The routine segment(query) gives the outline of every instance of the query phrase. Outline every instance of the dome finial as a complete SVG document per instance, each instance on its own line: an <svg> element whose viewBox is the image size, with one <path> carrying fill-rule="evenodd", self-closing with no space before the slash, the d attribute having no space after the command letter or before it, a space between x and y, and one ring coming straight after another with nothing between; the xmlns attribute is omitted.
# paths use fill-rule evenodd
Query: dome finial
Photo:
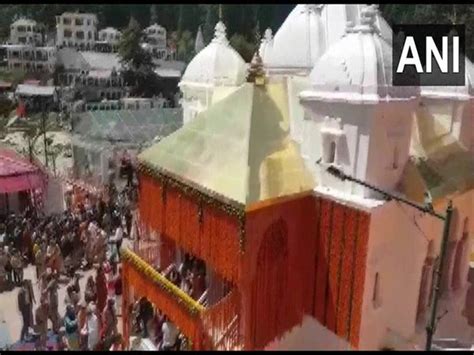
<svg viewBox="0 0 474 355"><path fill-rule="evenodd" d="M363 25L367 25L371 27L374 27L375 23L377 10L376 5L370 5L361 10L361 24Z"/></svg>
<svg viewBox="0 0 474 355"><path fill-rule="evenodd" d="M224 44L228 43L226 35L226 28L223 22L221 21L220 21L216 24L215 29L215 33L214 37L213 42L226 43Z"/></svg>
<svg viewBox="0 0 474 355"><path fill-rule="evenodd" d="M365 32L363 33L370 32L378 32L375 23L378 9L377 5L367 5L361 10L360 17L360 24L352 29L349 30L349 32Z"/></svg>
<svg viewBox="0 0 474 355"><path fill-rule="evenodd" d="M263 40L267 42L270 42L271 41L273 37L272 36L272 32L271 28L267 28L264 33L264 35Z"/></svg>

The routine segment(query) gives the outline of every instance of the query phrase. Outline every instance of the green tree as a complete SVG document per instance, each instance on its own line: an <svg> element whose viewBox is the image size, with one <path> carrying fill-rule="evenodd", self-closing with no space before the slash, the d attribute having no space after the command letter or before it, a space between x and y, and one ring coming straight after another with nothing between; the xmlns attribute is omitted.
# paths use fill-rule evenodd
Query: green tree
<svg viewBox="0 0 474 355"><path fill-rule="evenodd" d="M192 33L189 31L185 31L180 34L177 35L179 35L177 43L177 51L178 59L183 61L188 62L191 60L194 55L194 39Z"/></svg>
<svg viewBox="0 0 474 355"><path fill-rule="evenodd" d="M235 50L239 53L246 62L250 62L257 48L256 44L246 39L245 36L238 34L234 34L230 39L230 43Z"/></svg>
<svg viewBox="0 0 474 355"><path fill-rule="evenodd" d="M128 69L136 71L141 68L152 67L152 59L150 54L141 47L142 31L139 24L134 17L131 17L127 28L124 32L118 46L118 51L122 64Z"/></svg>
<svg viewBox="0 0 474 355"><path fill-rule="evenodd" d="M143 49L140 44L142 36L142 32L139 23L131 16L127 29L124 32L120 41L118 50L124 69L123 76L126 83L132 87L132 95L149 97L153 96L158 88L158 79L153 70L153 62L150 53Z"/></svg>

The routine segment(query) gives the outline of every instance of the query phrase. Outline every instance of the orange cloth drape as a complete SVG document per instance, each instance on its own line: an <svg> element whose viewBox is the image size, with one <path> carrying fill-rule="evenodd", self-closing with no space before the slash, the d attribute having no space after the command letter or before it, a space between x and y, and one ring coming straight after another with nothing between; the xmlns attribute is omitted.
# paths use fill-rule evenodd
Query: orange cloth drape
<svg viewBox="0 0 474 355"><path fill-rule="evenodd" d="M234 288L233 290L217 303L204 311L202 315L203 324L206 334L213 345L213 350L234 350L242 345L242 340L240 330L240 305L241 299L238 289ZM237 329L237 331L230 331L230 325L232 329ZM220 337L225 333L224 338Z"/></svg>
<svg viewBox="0 0 474 355"><path fill-rule="evenodd" d="M261 349L301 322L305 314L311 314L324 326L349 342L353 348L358 348L364 286L364 282L370 219L370 214L339 202L315 196L309 196L282 202L252 211L247 216L247 231L253 231L246 244L246 256L243 267L243 275L248 276L251 280L242 281L243 288L242 295L246 311L245 316L245 349Z"/></svg>
<svg viewBox="0 0 474 355"><path fill-rule="evenodd" d="M143 173L140 173L140 193L139 206L141 220L147 227L161 234L163 238L171 240L188 252L206 261L223 278L234 283L238 282L240 255L240 226L237 217L228 214L215 206L200 202L196 197L189 196L175 187L162 185L163 183ZM200 209L203 217L199 218Z"/></svg>

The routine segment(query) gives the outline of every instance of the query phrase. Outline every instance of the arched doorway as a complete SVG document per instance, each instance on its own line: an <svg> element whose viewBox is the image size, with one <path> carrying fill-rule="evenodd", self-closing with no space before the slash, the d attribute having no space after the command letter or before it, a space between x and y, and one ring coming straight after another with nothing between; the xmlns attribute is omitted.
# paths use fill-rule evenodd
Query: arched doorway
<svg viewBox="0 0 474 355"><path fill-rule="evenodd" d="M264 235L258 252L256 270L256 274L253 285L252 296L252 341L254 349L261 349L276 336L285 330L283 323L284 318L285 308L281 301L286 292L290 291L286 288L288 276L288 243L287 238L288 232L286 223L280 219L269 226Z"/></svg>

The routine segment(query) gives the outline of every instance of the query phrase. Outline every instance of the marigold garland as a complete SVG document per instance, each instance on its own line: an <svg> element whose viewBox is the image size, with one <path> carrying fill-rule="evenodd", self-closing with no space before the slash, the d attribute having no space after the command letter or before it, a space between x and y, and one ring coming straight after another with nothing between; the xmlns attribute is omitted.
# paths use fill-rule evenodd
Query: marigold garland
<svg viewBox="0 0 474 355"><path fill-rule="evenodd" d="M127 248L124 248L122 252L122 259L134 266L135 269L144 275L154 284L157 285L166 292L180 304L184 306L188 310L191 315L196 316L206 308L197 302L167 279L137 255Z"/></svg>

